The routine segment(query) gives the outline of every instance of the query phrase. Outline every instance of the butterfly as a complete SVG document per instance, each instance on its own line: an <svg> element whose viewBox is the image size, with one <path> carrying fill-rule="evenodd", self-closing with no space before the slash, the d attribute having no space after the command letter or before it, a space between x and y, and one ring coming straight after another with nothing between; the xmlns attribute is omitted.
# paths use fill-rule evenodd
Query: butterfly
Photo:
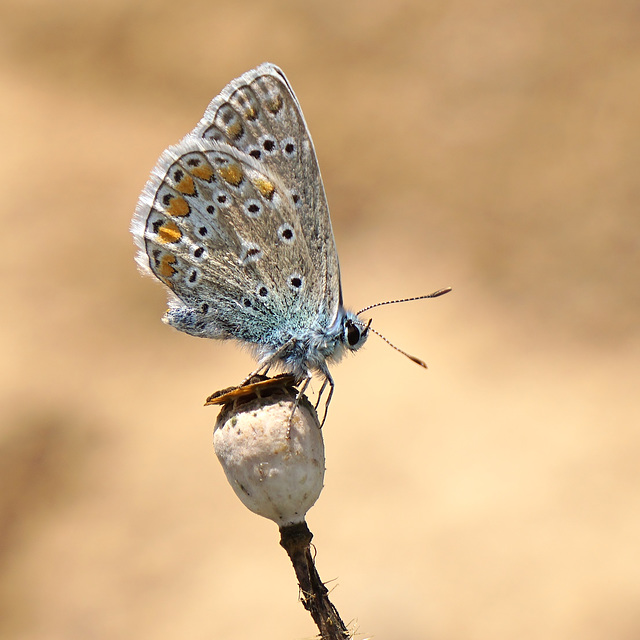
<svg viewBox="0 0 640 640"><path fill-rule="evenodd" d="M362 320L359 313L350 312L343 305L339 265L326 196L312 140L299 103L284 73L276 66L266 62L233 80L215 97L192 132L162 154L140 196L131 227L138 250L136 259L142 271L158 279L169 291L169 308L162 320L174 328L198 337L236 340L252 349L259 363L252 375L276 366L293 375L304 391L315 372L325 377L320 396L328 383L327 408L335 387L328 364L339 361L345 353L358 351L368 339L371 322ZM441 295L446 289L420 298Z"/></svg>

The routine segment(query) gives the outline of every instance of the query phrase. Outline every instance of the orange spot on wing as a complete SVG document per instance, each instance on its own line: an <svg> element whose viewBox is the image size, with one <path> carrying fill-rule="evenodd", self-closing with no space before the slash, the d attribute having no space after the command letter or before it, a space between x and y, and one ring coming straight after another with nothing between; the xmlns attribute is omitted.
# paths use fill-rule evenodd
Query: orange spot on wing
<svg viewBox="0 0 640 640"><path fill-rule="evenodd" d="M208 164L204 163L190 169L191 174L197 178L207 181L210 181L214 173L213 168Z"/></svg>
<svg viewBox="0 0 640 640"><path fill-rule="evenodd" d="M177 269L172 266L176 264L176 257L169 253L165 253L161 258L159 262L158 270L160 275L164 278L169 278L177 273Z"/></svg>
<svg viewBox="0 0 640 640"><path fill-rule="evenodd" d="M186 195L195 195L195 185L192 177L188 174L184 174L182 178L175 186L176 190Z"/></svg>
<svg viewBox="0 0 640 640"><path fill-rule="evenodd" d="M244 176L241 167L237 164L233 163L218 169L220 176L228 183L234 186L238 186L242 181Z"/></svg>
<svg viewBox="0 0 640 640"><path fill-rule="evenodd" d="M227 133L230 137L234 139L238 139L244 133L244 129L240 121L236 121L236 122L232 124L227 127Z"/></svg>
<svg viewBox="0 0 640 640"><path fill-rule="evenodd" d="M170 221L158 228L158 238L161 243L174 243L179 241L182 237L182 233L174 222Z"/></svg>
<svg viewBox="0 0 640 640"><path fill-rule="evenodd" d="M268 179L260 178L255 181L255 185L263 197L264 197L270 200L275 192L275 187Z"/></svg>
<svg viewBox="0 0 640 640"><path fill-rule="evenodd" d="M272 97L266 101L266 108L271 112L275 114L279 112L283 105L283 100L281 95L277 94Z"/></svg>
<svg viewBox="0 0 640 640"><path fill-rule="evenodd" d="M181 217L187 216L191 212L188 204L184 198L180 196L176 196L171 199L169 206L166 209L166 213L172 216Z"/></svg>

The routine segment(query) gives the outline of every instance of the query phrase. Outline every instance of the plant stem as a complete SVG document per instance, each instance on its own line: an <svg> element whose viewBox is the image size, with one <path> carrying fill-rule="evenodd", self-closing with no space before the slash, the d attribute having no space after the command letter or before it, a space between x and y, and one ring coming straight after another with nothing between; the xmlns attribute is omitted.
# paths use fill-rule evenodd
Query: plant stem
<svg viewBox="0 0 640 640"><path fill-rule="evenodd" d="M301 592L301 598L303 605L310 613L319 630L322 640L349 640L351 636L333 604L328 599L328 590L322 582L315 566L310 547L313 536L305 521L299 523L282 527L280 544L287 552L292 562L298 581Z"/></svg>

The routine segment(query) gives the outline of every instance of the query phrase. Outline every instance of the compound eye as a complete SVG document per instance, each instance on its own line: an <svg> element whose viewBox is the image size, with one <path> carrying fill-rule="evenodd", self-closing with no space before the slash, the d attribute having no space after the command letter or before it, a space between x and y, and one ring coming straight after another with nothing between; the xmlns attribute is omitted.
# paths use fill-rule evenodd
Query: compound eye
<svg viewBox="0 0 640 640"><path fill-rule="evenodd" d="M357 345L360 340L361 334L359 329L353 322L349 321L346 326L347 332L347 340L349 345L353 346Z"/></svg>

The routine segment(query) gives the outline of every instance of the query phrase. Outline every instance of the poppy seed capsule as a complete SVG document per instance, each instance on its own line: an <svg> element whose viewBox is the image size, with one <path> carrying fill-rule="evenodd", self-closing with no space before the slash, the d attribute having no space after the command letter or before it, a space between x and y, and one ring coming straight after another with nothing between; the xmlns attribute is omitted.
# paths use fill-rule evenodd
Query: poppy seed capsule
<svg viewBox="0 0 640 640"><path fill-rule="evenodd" d="M325 463L322 432L315 412L305 395L301 397L293 417L292 413L296 399L296 389L275 379L270 379L245 387L240 387L211 398L207 404L225 404L216 421L213 438L215 452L234 491L248 509L283 526L303 522L305 515L318 498L323 486Z"/></svg>

